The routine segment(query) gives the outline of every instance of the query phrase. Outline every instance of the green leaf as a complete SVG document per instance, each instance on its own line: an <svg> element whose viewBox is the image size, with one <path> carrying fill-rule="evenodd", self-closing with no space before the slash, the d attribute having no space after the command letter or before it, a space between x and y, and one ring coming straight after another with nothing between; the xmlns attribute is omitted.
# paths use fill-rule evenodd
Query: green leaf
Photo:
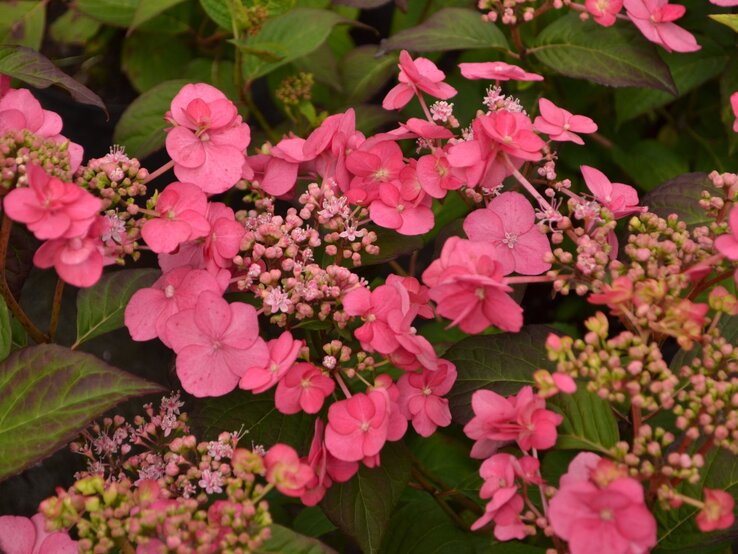
<svg viewBox="0 0 738 554"><path fill-rule="evenodd" d="M234 102L239 102L238 90L234 82L233 77L235 69L235 63L229 60L214 60L207 58L194 58L187 66L184 73L184 77L191 80L209 83L223 92L228 98Z"/></svg>
<svg viewBox="0 0 738 554"><path fill-rule="evenodd" d="M474 336L464 340L453 346L445 353L444 358L455 364L458 374L457 380L447 397L454 420L464 425L473 415L471 407L471 397L474 392L481 389L490 389L504 396L516 393L523 386L533 383L533 373L540 368L553 369L547 357L544 345L547 337L554 330L544 325L532 325L523 327L519 333L505 333L483 336Z"/></svg>
<svg viewBox="0 0 738 554"><path fill-rule="evenodd" d="M89 89L61 71L47 58L34 50L20 46L0 45L0 72L38 88L46 88L52 85L57 85L67 90L75 100L81 103L93 105L100 108L107 114L107 110L101 98Z"/></svg>
<svg viewBox="0 0 738 554"><path fill-rule="evenodd" d="M547 404L565 417L562 423L558 428L558 439L556 445L558 449L590 450L605 452L619 440L619 434L616 420L608 403L593 393L586 390L584 385L580 383L575 394L560 394L548 400Z"/></svg>
<svg viewBox="0 0 738 554"><path fill-rule="evenodd" d="M465 494L475 501L479 503L479 491L483 482L478 473L480 462L470 457L470 446L469 442L442 430L439 430L429 437L425 438L415 435L409 435L406 440L410 449L425 473L431 476L434 481L442 483L444 489L451 488Z"/></svg>
<svg viewBox="0 0 738 554"><path fill-rule="evenodd" d="M0 480L16 473L48 456L71 440L91 421L127 398L162 391L161 387L110 366L92 355L75 351L56 345L39 345L15 352L0 364L0 472Z"/></svg>
<svg viewBox="0 0 738 554"><path fill-rule="evenodd" d="M738 14L713 14L708 16L719 23L725 25L737 33L738 33Z"/></svg>
<svg viewBox="0 0 738 554"><path fill-rule="evenodd" d="M141 159L154 152L163 146L165 141L164 129L166 125L164 115L169 109L172 99L188 81L184 80L174 80L161 83L142 94L130 104L121 117L115 129L113 140L117 144L125 145L128 155Z"/></svg>
<svg viewBox="0 0 738 554"><path fill-rule="evenodd" d="M306 56L296 59L293 63L299 70L313 75L316 82L325 84L337 91L342 93L342 85L339 76L339 69L335 54L326 41L317 49Z"/></svg>
<svg viewBox="0 0 738 554"><path fill-rule="evenodd" d="M367 229L376 233L379 239L374 243L379 246L380 250L377 255L370 255L366 254L362 255L362 265L366 266L380 264L397 258L403 255L409 254L423 247L422 237L418 236L413 236L401 235L395 231L370 225Z"/></svg>
<svg viewBox="0 0 738 554"><path fill-rule="evenodd" d="M159 3L160 0L76 0L75 5L76 9L103 23L114 26L126 28L130 26L137 9L139 3L148 3L152 4Z"/></svg>
<svg viewBox="0 0 738 554"><path fill-rule="evenodd" d="M40 49L44 31L46 16L46 3L35 1L24 1L17 1L0 3L0 44L14 44L28 47L36 50Z"/></svg>
<svg viewBox="0 0 738 554"><path fill-rule="evenodd" d="M270 528L271 534L271 538L263 543L261 547L257 550L257 553L301 554L337 554L335 550L316 539L302 535L290 529L274 523Z"/></svg>
<svg viewBox="0 0 738 554"><path fill-rule="evenodd" d="M655 46L642 37L634 26L619 24L605 28L591 21L582 22L576 14L572 13L556 20L539 34L530 50L540 61L555 71L569 77L590 80L600 84L619 87L634 86L653 88L676 94L677 90L667 65L659 58Z"/></svg>
<svg viewBox="0 0 738 554"><path fill-rule="evenodd" d="M155 17L169 8L183 2L185 0L144 0L139 2L134 13L129 29L129 33L141 25Z"/></svg>
<svg viewBox="0 0 738 554"><path fill-rule="evenodd" d="M244 77L248 80L254 80L271 72L279 67L309 54L314 51L325 42L334 26L343 23L353 23L352 21L332 11L303 8L297 8L277 17L271 18L266 21L258 34L245 40L234 42L246 55L252 49L273 51L273 45L279 45L278 55L282 56L278 60L270 61L261 56L247 55L244 59Z"/></svg>
<svg viewBox="0 0 738 554"><path fill-rule="evenodd" d="M57 42L76 45L83 45L93 37L99 30L101 26L100 22L90 17L75 10L69 9L52 23L49 30L52 39Z"/></svg>
<svg viewBox="0 0 738 554"><path fill-rule="evenodd" d="M379 105L366 103L355 106L356 116L356 129L368 135L374 132L379 128L383 127L391 123L396 123L398 119L396 113L385 110Z"/></svg>
<svg viewBox="0 0 738 554"><path fill-rule="evenodd" d="M13 329L11 323L11 317L6 303L4 299L0 296L0 361L4 360L11 352L13 340L12 333Z"/></svg>
<svg viewBox="0 0 738 554"><path fill-rule="evenodd" d="M648 191L668 180L683 174L689 171L689 165L683 157L657 140L650 139L636 142L625 149L618 146L614 147L612 151L613 160L628 174L641 189Z"/></svg>
<svg viewBox="0 0 738 554"><path fill-rule="evenodd" d="M298 532L311 537L319 537L337 529L318 506L307 507L300 512L294 520L292 526Z"/></svg>
<svg viewBox="0 0 738 554"><path fill-rule="evenodd" d="M714 194L720 193L708 179L707 174L698 172L681 175L662 184L647 194L642 200L642 205L648 206L650 211L664 218L675 212L689 227L708 224L712 220L699 205L702 191L709 190Z"/></svg>
<svg viewBox="0 0 738 554"><path fill-rule="evenodd" d="M341 60L340 73L347 104L351 105L369 100L382 89L391 76L397 71L397 58L393 55L377 58L376 53L376 46L366 45L353 49Z"/></svg>
<svg viewBox="0 0 738 554"><path fill-rule="evenodd" d="M677 89L677 97L683 96L721 73L727 62L727 57L723 49L708 39L700 39L702 47L699 51L691 53L663 53L662 55L668 66ZM619 89L615 93L615 105L618 125L622 123L676 100L674 95L655 89Z"/></svg>
<svg viewBox="0 0 738 554"><path fill-rule="evenodd" d="M256 395L248 391L236 390L225 397L199 400L192 415L193 423L204 439L215 439L222 431L236 431L243 429L247 434L244 440L248 443L260 444L267 447L279 442L286 443L292 446L302 453L306 453L313 437L315 417L301 412L295 415L284 415L277 410L274 404L274 391Z"/></svg>
<svg viewBox="0 0 738 554"><path fill-rule="evenodd" d="M394 508L409 479L410 473L410 462L406 447L401 443L388 443L383 449L381 455L381 465L372 469L362 466L354 477L346 483L336 483L329 489L320 505L330 520L354 540L365 554L373 554L378 552Z"/></svg>
<svg viewBox="0 0 738 554"><path fill-rule="evenodd" d="M160 34L138 32L126 38L122 49L121 60L122 68L136 89L140 92L144 92L165 81L176 79L181 76L183 67L192 59L192 53L189 47L181 40L176 37L168 37L166 41L166 48L161 47L162 38Z"/></svg>
<svg viewBox="0 0 738 554"><path fill-rule="evenodd" d="M509 48L506 38L499 28L492 23L482 21L480 13L474 10L462 8L444 8L433 14L423 23L415 27L403 30L382 42L380 52L405 49L420 52L442 51L484 48L492 48L505 50Z"/></svg>
<svg viewBox="0 0 738 554"><path fill-rule="evenodd" d="M161 274L158 270L150 269L128 269L105 274L93 287L80 289L77 298L77 333L76 346L95 337L117 329L124 325L124 312L129 300L136 291L142 288L151 286Z"/></svg>
<svg viewBox="0 0 738 554"><path fill-rule="evenodd" d="M207 15L217 24L224 29L225 29L232 33L232 18L228 3L228 0L200 0L200 3Z"/></svg>

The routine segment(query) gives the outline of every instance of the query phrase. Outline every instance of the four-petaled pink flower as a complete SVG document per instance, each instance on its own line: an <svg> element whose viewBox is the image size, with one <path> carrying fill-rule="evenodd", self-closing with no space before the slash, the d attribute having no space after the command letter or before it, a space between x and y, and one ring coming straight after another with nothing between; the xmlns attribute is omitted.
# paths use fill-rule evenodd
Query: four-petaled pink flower
<svg viewBox="0 0 738 554"><path fill-rule="evenodd" d="M325 442L329 452L340 460L349 462L358 461L379 454L387 439L390 409L388 405L388 395L384 392L375 390L368 393L358 393L347 399L339 401L331 405L328 412L328 423L325 434Z"/></svg>
<svg viewBox="0 0 738 554"><path fill-rule="evenodd" d="M205 290L200 294L193 309L184 310L170 317L167 322L167 335L172 347L177 354L176 369L184 390L198 397L223 395L234 389L246 368L257 366L265 366L269 358L269 353L265 342L260 338L256 311L252 306L242 303L230 304L217 293Z"/></svg>
<svg viewBox="0 0 738 554"><path fill-rule="evenodd" d="M270 340L267 344L269 351L269 359L265 366L247 368L238 384L241 389L250 390L257 394L264 392L276 384L293 365L302 346L303 342L299 340L294 340L290 332L286 331L281 334L279 338Z"/></svg>
<svg viewBox="0 0 738 554"><path fill-rule="evenodd" d="M31 518L19 516L0 516L0 552L7 554L77 554L79 550L77 542L72 540L67 532L46 532L46 520L42 513L37 513Z"/></svg>
<svg viewBox="0 0 738 554"><path fill-rule="evenodd" d="M438 99L445 100L455 96L457 92L453 87L444 82L445 74L431 61L423 57L419 57L413 60L407 51L403 50L399 57L399 84L389 91L383 101L383 107L387 110L394 110L403 108L413 97L417 93L424 92Z"/></svg>
<svg viewBox="0 0 738 554"><path fill-rule="evenodd" d="M504 330L516 332L523 326L522 308L507 294L513 290L505 282L501 264L496 260L493 249L485 242L464 240L458 237L451 237L445 242L440 256L423 273L423 280L430 288L430 298L436 302L438 314L452 320L451 325L458 325L461 330L467 333L480 333L488 327L494 325Z"/></svg>
<svg viewBox="0 0 738 554"><path fill-rule="evenodd" d="M617 15L621 10L623 6L623 0L585 0L585 6L589 14L593 17L594 21L600 25L607 27L612 26L617 20Z"/></svg>
<svg viewBox="0 0 738 554"><path fill-rule="evenodd" d="M412 422L414 428L419 435L427 437L433 434L438 427L447 427L451 422L451 415L447 400L442 396L448 393L456 380L457 374L455 366L451 363L442 359L439 363L439 368L433 372L423 368L422 373L409 373L402 376L397 383L400 393L398 402L403 415Z"/></svg>
<svg viewBox="0 0 738 554"><path fill-rule="evenodd" d="M673 22L683 16L686 10L685 6L669 4L667 0L624 0L624 5L628 16L646 38L650 41L660 45L668 51L685 52L693 52L701 48L693 35Z"/></svg>
<svg viewBox="0 0 738 554"><path fill-rule="evenodd" d="M549 242L545 234L541 233L536 225L535 214L530 202L522 194L515 192L505 192L492 200L486 208L473 211L466 218L463 225L464 231L471 240L488 242L492 244L495 257L500 263L504 274L514 272L527 275L536 275L547 271L551 266L544 258L551 251Z"/></svg>
<svg viewBox="0 0 738 554"><path fill-rule="evenodd" d="M214 270L231 267L234 257L239 253L241 240L245 234L245 228L235 220L235 214L231 208L220 202L209 202L207 210L207 217L210 229L206 236L203 249L203 253L209 269Z"/></svg>
<svg viewBox="0 0 738 554"><path fill-rule="evenodd" d="M11 219L26 224L39 240L77 237L85 234L103 206L100 200L76 184L63 182L55 177L51 177L39 166L29 163L27 167L27 177L29 186L25 188L15 188L8 193L3 202L3 208Z"/></svg>
<svg viewBox="0 0 738 554"><path fill-rule="evenodd" d="M281 379L278 384L275 395L275 406L281 413L289 415L303 411L310 414L314 414L320 411L326 398L334 391L335 383L331 378L323 374L321 370L312 364L303 362L294 364Z"/></svg>
<svg viewBox="0 0 738 554"><path fill-rule="evenodd" d="M727 258L734 261L738 261L738 207L733 207L728 218L729 232L718 237L714 240L714 245L718 252Z"/></svg>
<svg viewBox="0 0 738 554"><path fill-rule="evenodd" d="M366 143L359 149L352 152L346 158L346 167L354 176L350 183L349 188L345 190L350 202L365 205L377 198L379 194L379 187L381 183L388 183L398 178L401 171L405 166L401 149L397 143L391 140L383 140L372 144Z"/></svg>
<svg viewBox="0 0 738 554"><path fill-rule="evenodd" d="M700 530L704 532L709 532L721 529L729 529L733 524L735 519L733 511L735 502L733 496L724 490L704 488L704 506L696 517L696 523Z"/></svg>
<svg viewBox="0 0 738 554"><path fill-rule="evenodd" d="M540 81L544 80L543 76L533 73L527 72L523 69L514 65L499 61L493 62L471 63L463 63L459 64L462 76L470 80L486 80L505 81L509 80L526 81Z"/></svg>
<svg viewBox="0 0 738 554"><path fill-rule="evenodd" d="M179 180L193 183L209 194L217 194L227 190L241 179L245 160L245 151L250 141L250 129L238 114L236 106L218 89L208 84L186 84L173 99L168 119L175 126L167 131L166 148L174 163L174 172Z"/></svg>
<svg viewBox="0 0 738 554"><path fill-rule="evenodd" d="M570 141L580 145L584 145L584 141L575 133L592 133L596 132L598 128L595 122L587 116L575 115L565 109L558 107L550 101L544 98L539 98L539 107L541 115L536 118L534 122L534 127L537 131L548 135L552 140L561 142Z"/></svg>
<svg viewBox="0 0 738 554"><path fill-rule="evenodd" d="M589 166L581 166L581 171L587 186L594 196L596 201L609 210L613 215L617 219L636 213L643 212L647 208L638 206L639 201L637 191L631 186L620 183L614 183L609 180L606 175L597 169Z"/></svg>
<svg viewBox="0 0 738 554"><path fill-rule="evenodd" d="M403 183L393 182L380 184L378 197L369 206L369 213L371 220L383 227L396 230L399 234L408 235L419 235L428 232L434 226L434 217L431 207L431 197L422 195L418 200L414 191Z"/></svg>
<svg viewBox="0 0 738 554"><path fill-rule="evenodd" d="M157 199L156 207L159 217L146 221L142 227L141 234L146 243L155 253L171 253L181 244L187 241L206 236L210 230L210 225L206 217L208 203L205 195L201 189L191 183L175 182L167 186Z"/></svg>
<svg viewBox="0 0 738 554"><path fill-rule="evenodd" d="M266 473L266 479L269 483L274 484L279 491L287 496L294 497L299 497L305 493L306 487L315 476L311 466L302 462L293 448L287 445L278 443L271 447L264 458Z"/></svg>

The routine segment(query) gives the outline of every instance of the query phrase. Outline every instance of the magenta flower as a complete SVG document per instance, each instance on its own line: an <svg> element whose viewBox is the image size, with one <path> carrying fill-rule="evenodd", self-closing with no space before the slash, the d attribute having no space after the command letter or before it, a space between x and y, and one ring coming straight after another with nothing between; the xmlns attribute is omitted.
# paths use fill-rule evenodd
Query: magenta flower
<svg viewBox="0 0 738 554"><path fill-rule="evenodd" d="M77 554L79 550L77 542L72 540L66 532L46 532L46 520L40 512L30 518L19 516L0 516L0 552L7 554Z"/></svg>
<svg viewBox="0 0 738 554"><path fill-rule="evenodd" d="M156 210L161 217L148 220L144 224L141 231L141 235L153 252L161 253L169 253L174 251L180 244L193 239L206 236L210 230L210 225L206 217L207 209L207 198L200 188L190 183L174 182L166 187L157 199Z"/></svg>
<svg viewBox="0 0 738 554"><path fill-rule="evenodd" d="M174 127L168 130L166 148L174 163L174 172L179 180L193 183L209 194L223 193L241 179L245 158L244 153L250 141L250 129L238 114L236 106L218 89L208 84L186 84L173 99L168 117Z"/></svg>
<svg viewBox="0 0 738 554"><path fill-rule="evenodd" d="M347 399L339 401L331 405L328 412L328 423L325 433L325 441L328 451L339 460L354 462L379 454L387 439L390 408L388 404L388 395L380 391L372 391L367 394L363 393L358 393Z"/></svg>
<svg viewBox="0 0 738 554"><path fill-rule="evenodd" d="M717 530L730 528L733 524L735 519L733 511L735 502L733 496L724 490L704 488L704 506L696 517L696 521L697 525L702 532L709 532Z"/></svg>
<svg viewBox="0 0 738 554"><path fill-rule="evenodd" d="M296 451L290 446L278 443L271 447L264 458L267 482L274 484L281 493L291 497L299 497L305 493L307 485L315 476L311 466L300 461Z"/></svg>
<svg viewBox="0 0 738 554"><path fill-rule="evenodd" d="M733 131L738 133L738 92L734 92L730 98L730 102L731 106L735 119L733 126Z"/></svg>
<svg viewBox="0 0 738 554"><path fill-rule="evenodd" d="M204 258L209 270L216 271L220 268L229 268L233 263L233 258L239 253L241 241L246 232L242 224L236 221L234 211L223 203L217 202L210 202L207 206L207 217L210 229L206 236L203 251Z"/></svg>
<svg viewBox="0 0 738 554"><path fill-rule="evenodd" d="M180 267L163 274L151 287L139 289L131 298L126 307L124 317L125 323L133 340L140 341L146 341L158 337L169 347L171 343L167 336L167 328L166 323L171 316L183 310L194 308L200 293L207 290L222 296L224 289L218 282L214 276L203 270L195 270L188 267Z"/></svg>
<svg viewBox="0 0 738 554"><path fill-rule="evenodd" d="M613 213L613 216L617 219L647 210L646 208L638 206L639 201L637 191L631 186L620 183L612 183L602 172L595 168L587 166L581 166L581 171L587 186L594 196L596 201Z"/></svg>
<svg viewBox="0 0 738 554"><path fill-rule="evenodd" d="M281 413L289 415L303 411L310 414L314 414L320 411L326 398L334 391L335 383L331 378L323 374L321 370L312 364L303 362L294 364L286 373L278 383L275 395L275 406Z"/></svg>
<svg viewBox="0 0 738 554"><path fill-rule="evenodd" d="M418 159L416 167L417 178L424 192L434 198L444 198L449 190L458 190L464 182L454 174L447 156L447 152L441 149L435 148L431 154L424 155Z"/></svg>
<svg viewBox="0 0 738 554"><path fill-rule="evenodd" d="M379 197L379 185L398 179L401 171L405 166L401 149L396 142L388 139L371 144L367 142L361 148L350 153L346 159L346 167L354 176L350 183L349 188L345 191L351 202L365 205Z"/></svg>
<svg viewBox="0 0 738 554"><path fill-rule="evenodd" d="M11 80L8 75L0 74L0 98L6 95L11 88Z"/></svg>
<svg viewBox="0 0 738 554"><path fill-rule="evenodd" d="M546 134L553 140L561 142L570 141L580 145L584 145L584 141L575 133L592 133L596 132L598 128L594 121L587 117L579 115L574 115L570 112L562 108L558 107L550 101L544 98L539 98L539 107L541 115L536 118L534 122L534 127L538 132Z"/></svg>
<svg viewBox="0 0 738 554"><path fill-rule="evenodd" d="M166 332L172 347L177 354L176 363L177 374L185 390L197 397L224 395L234 389L246 368L266 365L269 355L267 345L259 336L259 329L256 311L252 306L242 303L230 304L217 293L207 290L200 293L194 308L181 311L168 319Z"/></svg>
<svg viewBox="0 0 738 554"><path fill-rule="evenodd" d="M41 167L29 163L27 167L28 188L15 188L8 193L3 202L3 208L11 219L26 224L39 240L77 237L85 234L102 208L102 204L100 200L76 184L63 182L57 178L49 176Z"/></svg>
<svg viewBox="0 0 738 554"><path fill-rule="evenodd" d="M650 41L660 45L668 51L685 52L693 52L701 48L693 35L673 22L683 16L686 10L685 6L669 4L667 0L624 0L624 5L628 16L646 38Z"/></svg>
<svg viewBox="0 0 738 554"><path fill-rule="evenodd" d="M537 227L533 208L528 200L522 194L515 192L505 192L493 199L486 208L473 211L466 218L463 225L464 231L471 240L488 242L493 246L495 258L501 263L503 274L514 272L527 275L536 275L547 271L552 265L543 259L551 250L548 239Z"/></svg>
<svg viewBox="0 0 738 554"><path fill-rule="evenodd" d="M412 424L417 433L424 437L428 437L434 433L438 427L447 427L451 422L451 415L447 399L442 397L449 392L457 377L457 373L454 365L444 360L436 371L430 371L424 368L421 373L409 373L401 376L397 384L400 394L398 401L403 414Z"/></svg>
<svg viewBox="0 0 738 554"><path fill-rule="evenodd" d="M503 110L490 113L480 118L481 125L489 137L497 143L497 148L501 151L516 158L532 161L537 161L541 159L540 151L544 145L543 140L535 134L529 117L523 113Z"/></svg>
<svg viewBox="0 0 738 554"><path fill-rule="evenodd" d="M544 77L534 73L530 73L517 66L499 61L494 62L472 63L463 63L459 64L462 76L470 80L486 80L505 81L509 80L526 81L543 81Z"/></svg>
<svg viewBox="0 0 738 554"><path fill-rule="evenodd" d="M607 27L612 26L617 20L617 14L621 11L623 4L623 0L585 0L585 6L589 14L593 17L594 21L600 25Z"/></svg>
<svg viewBox="0 0 738 554"><path fill-rule="evenodd" d="M446 100L456 95L457 90L444 82L445 74L431 61L423 57L419 57L413 60L407 51L403 50L399 57L399 84L389 91L383 101L383 108L387 110L395 110L403 108L413 97L421 91L441 100Z"/></svg>
<svg viewBox="0 0 738 554"><path fill-rule="evenodd" d="M272 196L285 196L294 189L300 164L309 159L302 153L306 140L299 138L284 138L278 144L271 148L260 185L261 189Z"/></svg>
<svg viewBox="0 0 738 554"><path fill-rule="evenodd" d="M401 301L401 294L398 289L388 286L380 286L371 291L363 287L357 288L349 292L343 299L343 305L347 314L353 316L361 316L365 323L354 331L354 336L358 339L365 350L378 352L384 354L389 354L398 348L399 344L395 335L387 322L388 316L391 310L398 307Z"/></svg>
<svg viewBox="0 0 738 554"><path fill-rule="evenodd" d="M488 327L494 325L504 330L516 332L523 326L522 309L507 295L513 290L505 282L501 265L493 255L493 251L487 243L462 239L458 237L451 237L445 242L440 256L423 273L423 280L430 288L430 297L437 303L437 312L442 316L452 320L451 326L458 325L461 330L467 333L480 333Z"/></svg>
<svg viewBox="0 0 738 554"><path fill-rule="evenodd" d="M729 232L720 236L715 239L714 244L717 251L727 258L734 261L738 261L738 207L733 207L728 218L729 228Z"/></svg>
<svg viewBox="0 0 738 554"><path fill-rule="evenodd" d="M423 195L418 199L414 190L403 183L395 181L380 184L378 197L369 206L369 216L378 226L396 230L399 234L408 235L419 235L428 232L434 226L434 217L431 207L432 201L430 197Z"/></svg>
<svg viewBox="0 0 738 554"><path fill-rule="evenodd" d="M656 520L645 505L643 487L638 481L614 471L602 471L597 475L601 464L607 465L612 463L603 459L593 463L593 457L600 458L591 453L580 453L569 466L570 471L561 478L559 490L549 504L549 520L554 533L568 542L571 554L586 554L594 552L605 554L629 554L647 552L656 544L657 536ZM586 458L584 465L579 461Z"/></svg>
<svg viewBox="0 0 738 554"><path fill-rule="evenodd" d="M269 351L269 359L265 366L247 368L238 384L241 389L250 390L257 394L264 392L276 384L293 365L303 344L302 340L294 340L290 332L286 331L281 334L279 338L270 340L267 344Z"/></svg>

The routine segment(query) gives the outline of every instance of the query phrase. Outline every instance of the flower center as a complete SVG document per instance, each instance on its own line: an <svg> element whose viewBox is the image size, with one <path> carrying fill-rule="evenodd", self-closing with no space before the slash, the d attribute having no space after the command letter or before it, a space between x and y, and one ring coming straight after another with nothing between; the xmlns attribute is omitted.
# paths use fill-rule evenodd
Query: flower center
<svg viewBox="0 0 738 554"><path fill-rule="evenodd" d="M485 289L481 287L475 290L475 295L481 300L485 298Z"/></svg>
<svg viewBox="0 0 738 554"><path fill-rule="evenodd" d="M175 288L174 286L170 284L165 287L164 292L166 298L171 298L174 296L175 292Z"/></svg>
<svg viewBox="0 0 738 554"><path fill-rule="evenodd" d="M513 249L518 241L518 235L514 233L511 233L505 232L505 238L501 241L509 247L507 248Z"/></svg>
<svg viewBox="0 0 738 554"><path fill-rule="evenodd" d="M430 396L432 393L432 389L429 387L427 386L422 389L422 394L426 396Z"/></svg>
<svg viewBox="0 0 738 554"><path fill-rule="evenodd" d="M600 518L605 521L611 521L614 517L614 515L612 509L607 508L600 511Z"/></svg>
<svg viewBox="0 0 738 554"><path fill-rule="evenodd" d="M300 383L300 384L303 389L307 389L310 388L311 383L309 379L302 379Z"/></svg>
<svg viewBox="0 0 738 554"><path fill-rule="evenodd" d="M363 421L365 422L362 422L360 427L363 432L367 432L369 430L370 426L369 422Z"/></svg>

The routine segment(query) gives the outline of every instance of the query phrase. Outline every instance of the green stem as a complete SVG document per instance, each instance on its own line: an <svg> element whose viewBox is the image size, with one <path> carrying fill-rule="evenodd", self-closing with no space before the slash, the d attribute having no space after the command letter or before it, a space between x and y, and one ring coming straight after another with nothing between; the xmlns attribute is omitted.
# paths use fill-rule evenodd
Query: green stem
<svg viewBox="0 0 738 554"><path fill-rule="evenodd" d="M58 326L64 287L64 281L59 278L58 277L53 300L48 334L50 341L54 340Z"/></svg>

